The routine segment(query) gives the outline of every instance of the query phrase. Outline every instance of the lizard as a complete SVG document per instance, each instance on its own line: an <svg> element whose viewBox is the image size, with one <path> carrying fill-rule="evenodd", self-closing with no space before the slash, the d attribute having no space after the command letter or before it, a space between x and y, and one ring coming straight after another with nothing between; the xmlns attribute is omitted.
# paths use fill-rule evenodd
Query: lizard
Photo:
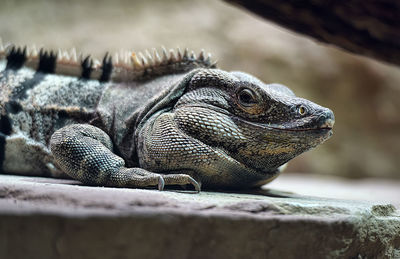
<svg viewBox="0 0 400 259"><path fill-rule="evenodd" d="M210 55L202 51L197 55L192 51L176 49L148 52L123 52L112 57L107 53L101 62L88 56L77 55L75 48L70 51L50 51L33 47L4 46L0 40L0 173L44 175L56 177L66 175L87 185L138 188L157 188L161 190L170 185L189 185L197 191L201 189L241 189L258 187L276 178L288 161L326 141L332 134L334 115L332 111L308 100L298 97L286 86L274 83L268 84L249 74L237 71L228 72L217 68Z"/></svg>

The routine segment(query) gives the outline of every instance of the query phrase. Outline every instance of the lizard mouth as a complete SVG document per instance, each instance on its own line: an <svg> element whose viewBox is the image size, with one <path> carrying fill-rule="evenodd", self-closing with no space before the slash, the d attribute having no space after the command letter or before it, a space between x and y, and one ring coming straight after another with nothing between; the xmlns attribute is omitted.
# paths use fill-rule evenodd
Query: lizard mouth
<svg viewBox="0 0 400 259"><path fill-rule="evenodd" d="M297 132L307 134L307 133L314 134L332 134L333 126L335 122L333 113L329 110L328 112L325 112L314 118L311 118L308 123L300 124L296 124L296 122L292 122L284 123L282 125L278 125L258 124L262 127L280 131L292 132L295 133Z"/></svg>
<svg viewBox="0 0 400 259"><path fill-rule="evenodd" d="M329 110L328 112L325 112L320 115L313 118L307 123L303 124L296 125L295 123L291 123L280 125L274 125L269 127L277 130L301 132L324 132L331 131L335 122L333 113Z"/></svg>
<svg viewBox="0 0 400 259"><path fill-rule="evenodd" d="M211 105L204 104L186 105L184 106L188 107L197 108L195 107L209 109L219 113L224 114L230 117L234 121L239 121L253 126L261 129L280 132L284 131L290 133L306 133L322 135L328 134L332 135L332 131L335 120L332 112L328 113L318 116L312 123L304 124L298 124L292 123L292 125L289 123L283 123L282 125L259 122L250 121L236 115L220 107L215 106Z"/></svg>
<svg viewBox="0 0 400 259"><path fill-rule="evenodd" d="M252 122L241 119L243 118L236 117L235 120L240 120L248 124L250 124L256 127L272 131L280 132L284 132L296 134L296 133L313 134L324 135L328 134L332 134L333 125L326 125L318 127L301 127L303 126L297 127L292 127L294 128L289 127L265 124Z"/></svg>
<svg viewBox="0 0 400 259"><path fill-rule="evenodd" d="M287 131L299 132L316 131L329 131L333 129L333 127L325 126L324 127L306 128L287 128L273 127L269 127L269 128L278 130Z"/></svg>
<svg viewBox="0 0 400 259"><path fill-rule="evenodd" d="M283 125L263 123L248 121L240 117L230 114L234 120L238 120L256 127L268 130L277 131L284 131L290 133L290 132L295 134L296 132L301 133L309 133L324 134L332 131L334 123L333 116L321 116L316 119L310 123L306 124L285 123L281 124Z"/></svg>

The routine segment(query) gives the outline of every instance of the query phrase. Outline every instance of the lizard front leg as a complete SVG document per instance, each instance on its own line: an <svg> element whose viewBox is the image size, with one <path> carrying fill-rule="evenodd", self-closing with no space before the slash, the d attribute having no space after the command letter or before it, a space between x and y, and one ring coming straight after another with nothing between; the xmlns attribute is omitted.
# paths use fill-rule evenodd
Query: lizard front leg
<svg viewBox="0 0 400 259"><path fill-rule="evenodd" d="M158 185L158 189L162 190L165 184L170 185L179 185L192 184L198 192L200 188L199 184L191 177L185 174L165 175L153 173L141 168L126 168L124 160L112 152L113 148L113 144L111 139L105 132L98 128L87 124L72 124L64 127L56 131L52 136L50 142L50 147L53 155L56 162L63 171L73 178L86 184L119 187L130 187L137 188Z"/></svg>

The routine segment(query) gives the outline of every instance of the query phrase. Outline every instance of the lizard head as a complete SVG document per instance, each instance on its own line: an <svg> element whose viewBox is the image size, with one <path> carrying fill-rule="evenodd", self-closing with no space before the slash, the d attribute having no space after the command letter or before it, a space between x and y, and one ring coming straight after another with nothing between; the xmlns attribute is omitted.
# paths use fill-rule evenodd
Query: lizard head
<svg viewBox="0 0 400 259"><path fill-rule="evenodd" d="M214 69L207 69L199 72L192 77L185 93L174 106L175 120L179 128L187 134L207 145L220 149L233 159L245 166L260 173L270 173L296 156L322 143L332 135L332 129L334 122L334 115L332 111L305 99L296 97L290 89L282 85L276 84L266 84L253 76L240 72L226 72Z"/></svg>
<svg viewBox="0 0 400 259"><path fill-rule="evenodd" d="M331 136L334 119L332 111L305 99L297 97L289 88L278 84L266 84L253 76L240 72L227 72L216 69L198 69L185 76L184 80L179 79L177 86L165 93L163 99L149 108L145 116L143 130L139 130L138 146L140 163L142 167L155 172L181 172L190 174L208 188L243 188L262 184L274 178L279 172L278 168L296 156L322 143Z"/></svg>

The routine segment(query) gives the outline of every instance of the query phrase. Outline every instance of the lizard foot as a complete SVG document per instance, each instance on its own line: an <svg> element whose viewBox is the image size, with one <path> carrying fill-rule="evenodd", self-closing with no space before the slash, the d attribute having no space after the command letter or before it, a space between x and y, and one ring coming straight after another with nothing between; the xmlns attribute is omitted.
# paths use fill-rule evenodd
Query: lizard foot
<svg viewBox="0 0 400 259"><path fill-rule="evenodd" d="M153 186L157 185L158 190L162 191L166 185L192 185L197 192L200 192L200 184L190 176L186 174L159 174L150 172L144 169L138 168L126 168L124 167L119 169L116 173L111 174L106 185L116 187L132 187L137 188Z"/></svg>

